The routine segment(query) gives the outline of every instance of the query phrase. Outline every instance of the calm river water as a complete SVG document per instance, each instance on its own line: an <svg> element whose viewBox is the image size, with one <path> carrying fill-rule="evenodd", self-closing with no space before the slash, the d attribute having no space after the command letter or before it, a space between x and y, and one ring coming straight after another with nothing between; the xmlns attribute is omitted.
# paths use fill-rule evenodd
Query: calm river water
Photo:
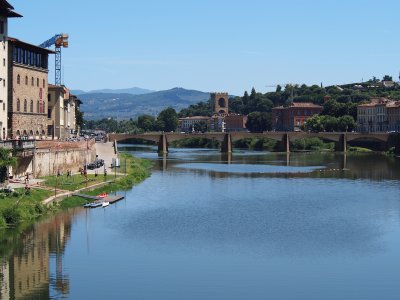
<svg viewBox="0 0 400 300"><path fill-rule="evenodd" d="M0 299L219 299L239 300L256 299L400 299L400 161L382 156L296 153L292 155L237 151L230 157L213 150L172 149L167 159L158 158L153 147L126 148L137 156L154 160L154 171L149 179L125 193L126 199L106 208L86 209L78 208L43 221L19 235L10 231L2 241L0 267Z"/></svg>

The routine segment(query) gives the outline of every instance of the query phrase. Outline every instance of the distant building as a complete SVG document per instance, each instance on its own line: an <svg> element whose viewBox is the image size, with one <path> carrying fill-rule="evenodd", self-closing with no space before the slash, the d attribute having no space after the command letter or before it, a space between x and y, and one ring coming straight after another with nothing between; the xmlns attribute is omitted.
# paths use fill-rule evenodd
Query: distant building
<svg viewBox="0 0 400 300"><path fill-rule="evenodd" d="M9 79L8 88L8 114L9 136L16 138L45 138L47 127L47 111L46 98L48 91L48 55L54 53L53 51L36 46L19 40L14 38L8 38Z"/></svg>
<svg viewBox="0 0 400 300"><path fill-rule="evenodd" d="M393 101L386 98L373 98L369 103L363 104L357 106L357 130L361 132L379 132L396 131L400 131L400 101Z"/></svg>
<svg viewBox="0 0 400 300"><path fill-rule="evenodd" d="M210 117L206 116L194 116L192 117L180 118L179 121L179 126L181 130L181 132L190 132L194 131L194 129L195 125L200 123L202 122L207 124L208 127L210 123Z"/></svg>
<svg viewBox="0 0 400 300"><path fill-rule="evenodd" d="M386 88L393 88L395 86L395 82L390 80L391 81L382 81L382 85Z"/></svg>
<svg viewBox="0 0 400 300"><path fill-rule="evenodd" d="M280 131L293 131L300 128L305 122L305 121L313 116L321 113L324 107L312 103L304 102L305 103L297 102L292 102L289 106L285 107L284 106L276 107L272 109L272 124L273 130Z"/></svg>
<svg viewBox="0 0 400 300"><path fill-rule="evenodd" d="M214 132L225 132L226 128L225 121L225 116L223 115L214 114L210 119L210 122L209 131Z"/></svg>
<svg viewBox="0 0 400 300"><path fill-rule="evenodd" d="M247 116L236 114L230 114L224 117L225 124L225 128L227 132L240 131L247 131L246 125L247 121Z"/></svg>
<svg viewBox="0 0 400 300"><path fill-rule="evenodd" d="M78 98L70 93L69 89L64 86L49 85L48 98L48 110L47 115L48 119L47 130L47 135L54 137L52 138L63 139L70 138L71 136L76 135L77 128L76 121L76 109L80 107L81 102Z"/></svg>
<svg viewBox="0 0 400 300"><path fill-rule="evenodd" d="M0 51L0 113L0 140L3 140L9 137L8 118L8 90L9 76L8 72L9 64L8 39L8 18L21 17L21 15L13 11L14 7L10 5L7 1L3 0L0 3L0 38L1 42Z"/></svg>

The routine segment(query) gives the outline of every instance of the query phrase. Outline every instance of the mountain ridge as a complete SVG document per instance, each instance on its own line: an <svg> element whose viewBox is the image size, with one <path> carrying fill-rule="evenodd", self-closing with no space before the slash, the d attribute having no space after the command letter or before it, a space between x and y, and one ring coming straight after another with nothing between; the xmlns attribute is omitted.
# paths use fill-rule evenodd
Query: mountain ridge
<svg viewBox="0 0 400 300"><path fill-rule="evenodd" d="M76 90L71 90L71 93L75 95L90 94L102 93L107 94L113 94L117 93L126 94L139 95L151 93L155 92L157 91L136 87L130 87L132 88L114 89L101 89L86 91L78 89Z"/></svg>
<svg viewBox="0 0 400 300"><path fill-rule="evenodd" d="M211 93L194 90L190 90L178 87L172 89L137 95L126 93L103 93L101 92L80 94L79 97L82 101L81 110L84 114L84 118L88 120L96 120L104 118L129 119L134 119L141 115L145 114L157 116L159 112L168 107L174 108L177 112L184 108L202 101L207 101Z"/></svg>

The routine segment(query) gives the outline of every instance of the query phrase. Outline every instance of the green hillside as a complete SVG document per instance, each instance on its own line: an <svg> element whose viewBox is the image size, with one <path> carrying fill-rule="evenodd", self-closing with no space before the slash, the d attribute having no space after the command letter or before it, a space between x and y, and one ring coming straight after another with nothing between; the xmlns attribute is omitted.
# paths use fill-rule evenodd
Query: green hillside
<svg viewBox="0 0 400 300"><path fill-rule="evenodd" d="M169 90L161 91L140 95L135 95L124 93L89 93L78 95L83 103L81 107L86 120L96 120L106 118L125 119L136 118L141 115L145 114L157 116L159 112L167 107L171 107L178 111L200 101L207 101L209 98L209 93L192 90L188 90L181 88L174 88Z"/></svg>

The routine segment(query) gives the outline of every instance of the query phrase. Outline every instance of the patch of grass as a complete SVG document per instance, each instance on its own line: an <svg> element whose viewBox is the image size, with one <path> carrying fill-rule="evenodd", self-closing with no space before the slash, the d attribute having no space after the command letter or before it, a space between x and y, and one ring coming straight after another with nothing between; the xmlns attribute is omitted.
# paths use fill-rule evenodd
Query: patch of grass
<svg viewBox="0 0 400 300"><path fill-rule="evenodd" d="M85 176L78 174L67 177L66 175L55 177L57 176L49 176L44 178L45 180L44 185L51 187L57 186L57 189L72 191L91 186L105 181L111 179L109 178L114 178L114 174L109 174L105 177L103 173L102 173L97 176L93 174L88 174L86 179ZM117 175L117 179L123 176Z"/></svg>
<svg viewBox="0 0 400 300"><path fill-rule="evenodd" d="M350 146L349 148L348 146L348 151L350 152L354 152L365 153L372 152L372 150L366 148L360 147Z"/></svg>
<svg viewBox="0 0 400 300"><path fill-rule="evenodd" d="M51 210L51 207L47 207L41 203L45 199L51 196L52 192L45 190L32 190L28 193L23 189L17 189L15 192L5 195L0 200L0 227L3 227L16 224L25 221L29 221L33 220L39 216L44 214Z"/></svg>

